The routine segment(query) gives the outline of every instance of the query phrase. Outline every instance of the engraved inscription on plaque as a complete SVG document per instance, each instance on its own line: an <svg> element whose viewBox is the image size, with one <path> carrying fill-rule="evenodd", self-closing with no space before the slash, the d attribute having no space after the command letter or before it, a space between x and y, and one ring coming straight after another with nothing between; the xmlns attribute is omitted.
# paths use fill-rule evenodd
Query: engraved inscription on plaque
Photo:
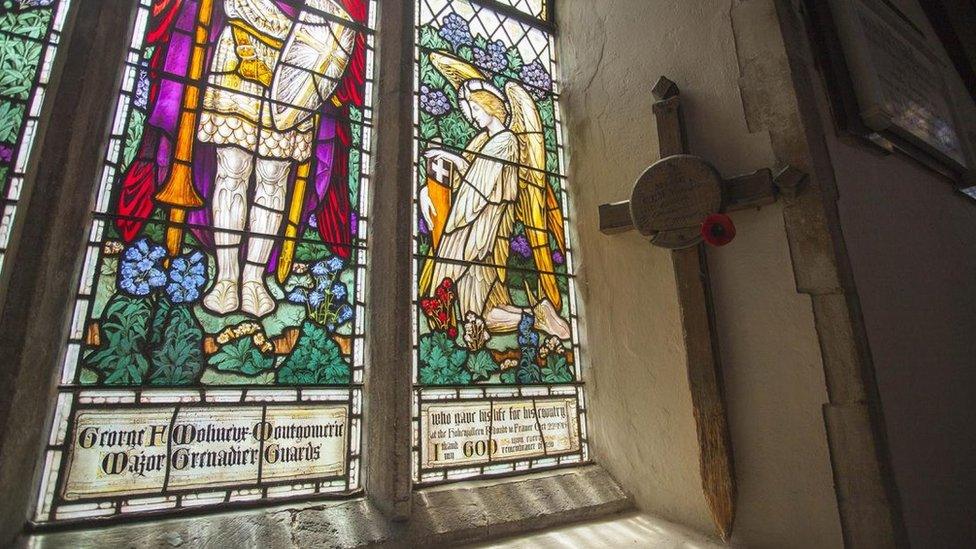
<svg viewBox="0 0 976 549"><path fill-rule="evenodd" d="M957 167L967 168L967 160L955 123L953 109L943 75L943 68L922 35L889 6L877 0L830 0L857 96L862 119L874 131L890 131Z"/></svg>
<svg viewBox="0 0 976 549"><path fill-rule="evenodd" d="M576 397L466 402L462 403L424 403L420 411L422 430L425 436L422 452L422 467L427 468L469 465L526 458L552 456L579 451L581 445L577 412Z"/></svg>
<svg viewBox="0 0 976 549"><path fill-rule="evenodd" d="M648 168L635 183L630 203L631 215L635 228L642 234L650 237L653 244L663 247L674 249L692 246L701 241L700 227L703 219L709 214L720 211L722 202L721 179L713 167L700 158L690 155L675 155L660 160Z"/></svg>
<svg viewBox="0 0 976 549"><path fill-rule="evenodd" d="M68 470L61 494L64 500L71 501L226 487L257 487L268 482L330 478L345 474L347 455L347 406L267 405L213 405L209 406L157 407L142 409L86 408L76 412L67 465Z"/></svg>

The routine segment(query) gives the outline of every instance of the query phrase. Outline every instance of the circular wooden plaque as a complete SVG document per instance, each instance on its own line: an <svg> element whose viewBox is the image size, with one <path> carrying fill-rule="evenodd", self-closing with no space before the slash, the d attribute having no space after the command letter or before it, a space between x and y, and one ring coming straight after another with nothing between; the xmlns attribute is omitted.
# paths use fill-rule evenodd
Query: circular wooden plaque
<svg viewBox="0 0 976 549"><path fill-rule="evenodd" d="M631 216L635 227L640 233L651 238L652 243L662 247L674 249L689 247L701 242L700 224L708 214L719 212L722 204L721 178L715 169L701 158L690 155L674 155L660 160L649 167L636 181L630 201Z"/></svg>

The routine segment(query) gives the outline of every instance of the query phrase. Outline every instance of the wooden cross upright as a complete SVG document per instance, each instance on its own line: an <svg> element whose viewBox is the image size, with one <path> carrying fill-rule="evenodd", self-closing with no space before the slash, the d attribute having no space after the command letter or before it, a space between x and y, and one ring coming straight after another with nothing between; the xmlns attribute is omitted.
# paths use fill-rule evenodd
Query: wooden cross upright
<svg viewBox="0 0 976 549"><path fill-rule="evenodd" d="M709 214L755 207L775 202L779 194L793 196L806 175L789 166L774 177L769 169L724 180L708 162L687 153L678 86L662 76L652 90L656 100L653 109L656 120L661 159L646 170L635 184L631 201L600 205L600 228L606 235L636 229L658 246L670 248L676 279L683 337L687 354L687 371L700 450L699 461L703 492L714 522L722 539L728 542L734 521L736 490L731 443L728 428L705 249L702 243L702 221Z"/></svg>

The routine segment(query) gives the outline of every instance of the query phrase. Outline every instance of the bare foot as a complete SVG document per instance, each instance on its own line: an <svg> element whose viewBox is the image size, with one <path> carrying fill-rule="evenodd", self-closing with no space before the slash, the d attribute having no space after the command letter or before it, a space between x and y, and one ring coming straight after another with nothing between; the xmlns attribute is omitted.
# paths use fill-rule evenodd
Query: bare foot
<svg viewBox="0 0 976 549"><path fill-rule="evenodd" d="M225 314L237 310L239 305L238 288L236 282L231 280L218 280L210 291L204 298L203 303L206 308L219 314Z"/></svg>
<svg viewBox="0 0 976 549"><path fill-rule="evenodd" d="M248 280L243 283L242 288L242 304L241 308L244 312L252 314L258 317L263 317L275 309L275 303L274 299L269 293L263 281L253 280Z"/></svg>
<svg viewBox="0 0 976 549"><path fill-rule="evenodd" d="M570 339L570 327L566 321L561 317L549 299L544 299L540 302L532 309L535 316L535 329L555 336L562 340Z"/></svg>

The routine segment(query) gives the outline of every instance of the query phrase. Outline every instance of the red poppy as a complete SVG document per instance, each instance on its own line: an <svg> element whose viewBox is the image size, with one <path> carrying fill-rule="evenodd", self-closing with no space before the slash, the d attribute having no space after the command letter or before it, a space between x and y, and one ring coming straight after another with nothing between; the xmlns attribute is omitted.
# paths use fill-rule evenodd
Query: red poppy
<svg viewBox="0 0 976 549"><path fill-rule="evenodd" d="M434 296L420 299L420 305L432 329L446 332L452 338L456 337L458 333L454 311L454 303L457 298L452 279L446 278L435 288Z"/></svg>
<svg viewBox="0 0 976 549"><path fill-rule="evenodd" d="M425 298L421 300L421 306L424 312L429 315L433 314L438 307L440 302L434 298Z"/></svg>
<svg viewBox="0 0 976 549"><path fill-rule="evenodd" d="M733 240L736 234L735 227L730 217L724 214L709 214L701 224L701 233L704 240L707 244L714 246L724 246Z"/></svg>

